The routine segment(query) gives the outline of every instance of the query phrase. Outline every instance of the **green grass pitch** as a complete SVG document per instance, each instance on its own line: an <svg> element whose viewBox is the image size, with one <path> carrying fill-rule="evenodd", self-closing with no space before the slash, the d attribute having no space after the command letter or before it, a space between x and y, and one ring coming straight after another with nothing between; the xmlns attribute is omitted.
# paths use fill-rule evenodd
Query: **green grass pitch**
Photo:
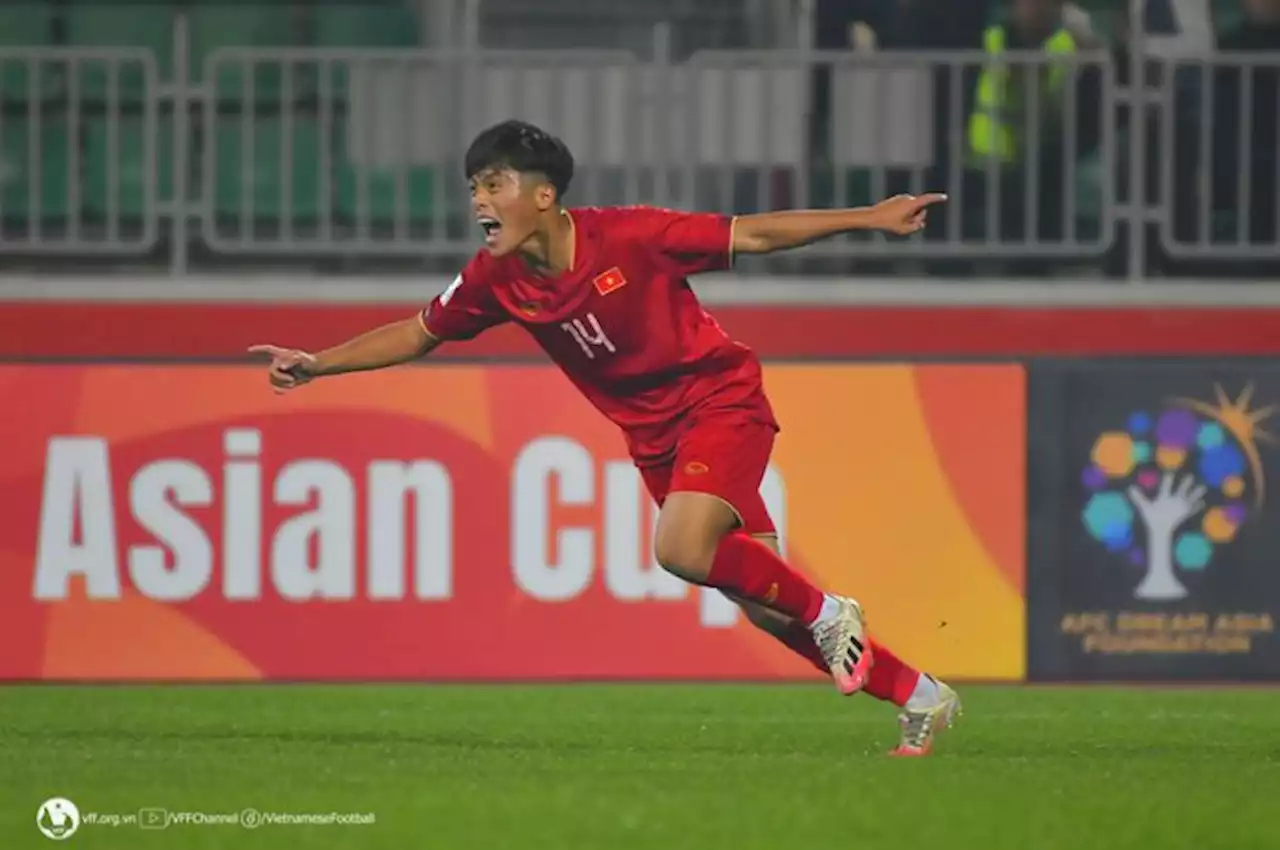
<svg viewBox="0 0 1280 850"><path fill-rule="evenodd" d="M17 686L0 688L0 847L159 848L483 848L487 850L611 850L615 848L786 850L793 848L954 848L958 850L1273 850L1280 845L1280 690L964 687L965 714L930 759L894 760L883 754L897 740L892 708L864 696L845 699L820 686L248 686L231 687L102 687ZM51 795L69 797L83 813L129 813L147 807L196 812L373 813L373 825L173 825L163 830L85 824L65 842L52 842L37 831L36 811Z"/></svg>

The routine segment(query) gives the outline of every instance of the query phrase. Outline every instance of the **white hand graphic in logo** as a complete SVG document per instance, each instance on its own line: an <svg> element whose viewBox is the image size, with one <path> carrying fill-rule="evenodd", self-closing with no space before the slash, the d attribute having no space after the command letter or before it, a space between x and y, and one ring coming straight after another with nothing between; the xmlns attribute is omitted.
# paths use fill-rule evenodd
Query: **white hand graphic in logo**
<svg viewBox="0 0 1280 850"><path fill-rule="evenodd" d="M1164 473L1154 497L1149 497L1136 485L1128 487L1127 493L1145 526L1147 542L1147 573L1135 592L1136 598L1150 600L1172 600L1184 598L1189 593L1175 575L1173 559L1173 539L1179 527L1203 510L1206 487L1198 484L1194 476L1186 475L1175 485L1173 473Z"/></svg>

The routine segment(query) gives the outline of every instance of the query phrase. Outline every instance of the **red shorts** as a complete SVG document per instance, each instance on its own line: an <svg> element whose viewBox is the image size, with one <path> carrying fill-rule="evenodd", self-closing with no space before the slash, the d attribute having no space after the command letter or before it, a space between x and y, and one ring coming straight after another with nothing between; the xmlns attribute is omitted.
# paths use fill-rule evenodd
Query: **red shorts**
<svg viewBox="0 0 1280 850"><path fill-rule="evenodd" d="M740 530L753 535L774 535L777 531L759 492L776 436L776 428L765 422L711 419L694 425L680 437L673 460L669 463L640 469L645 485L660 507L670 492L689 491L709 494L726 502L739 516Z"/></svg>

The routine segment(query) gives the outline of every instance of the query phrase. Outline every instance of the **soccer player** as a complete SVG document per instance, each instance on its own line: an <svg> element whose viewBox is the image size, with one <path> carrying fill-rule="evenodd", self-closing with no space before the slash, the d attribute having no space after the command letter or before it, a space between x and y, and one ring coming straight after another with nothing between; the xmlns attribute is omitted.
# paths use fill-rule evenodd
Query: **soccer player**
<svg viewBox="0 0 1280 850"><path fill-rule="evenodd" d="M687 280L690 275L729 268L736 254L760 254L792 248L844 231L874 229L905 235L923 228L928 206L946 200L944 195L896 196L869 208L742 215L693 214L652 208L565 208L562 201L573 175L573 156L561 141L532 125L510 120L479 133L465 155L465 172L485 245L447 288L416 315L379 328L316 354L264 344L249 349L270 355L269 378L277 392L287 392L318 377L388 367L423 357L445 341L467 340L496 325L514 321L527 331L595 407L622 429L631 455L660 511L655 537L655 557L665 569L694 584L717 588L744 608L749 619L831 677L842 695L865 691L900 706L901 740L895 755L925 755L960 707L952 688L912 668L869 637L862 609L854 599L822 591L778 556L775 527L758 492L779 427L763 390L761 364L751 350L729 338L700 306Z"/></svg>

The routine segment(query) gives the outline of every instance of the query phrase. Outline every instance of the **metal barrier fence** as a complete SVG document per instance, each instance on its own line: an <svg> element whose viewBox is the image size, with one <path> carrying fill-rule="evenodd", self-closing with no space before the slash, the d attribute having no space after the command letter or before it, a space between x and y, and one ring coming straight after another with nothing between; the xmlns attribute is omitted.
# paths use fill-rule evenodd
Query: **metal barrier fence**
<svg viewBox="0 0 1280 850"><path fill-rule="evenodd" d="M1161 138L1166 147L1162 161L1160 219L1162 244L1174 256L1208 258L1257 259L1280 257L1280 181L1276 165L1280 155L1280 54L1235 52L1214 57L1213 61L1176 61L1168 64L1163 92Z"/></svg>
<svg viewBox="0 0 1280 850"><path fill-rule="evenodd" d="M185 54L178 43L174 81L160 80L153 55L143 50L0 50L0 254L163 254L181 273L191 244L224 256L466 256L477 244L461 169L462 154L476 130L510 116L543 124L565 137L579 163L568 201L574 204L645 203L740 212L799 206L855 206L898 191L945 190L952 202L923 239L850 236L806 248L808 257L1098 258L1112 248L1123 222L1136 231L1157 223L1161 244L1174 257L1279 258L1275 109L1280 58L1269 54L1170 60L1139 114L1154 116L1152 138L1136 138L1129 92L1119 85L1109 52L1063 57L1013 50L996 61L980 51L857 54L780 51L704 51L681 63L639 61L628 51L428 51L223 49L208 55L199 86L187 83ZM1154 157L1161 190L1152 197L1140 189ZM996 84L1005 97L999 104L979 101L979 88Z"/></svg>
<svg viewBox="0 0 1280 850"><path fill-rule="evenodd" d="M0 49L0 253L142 255L156 247L163 208L157 194L156 147L160 138L157 64L146 50L91 51L68 49L32 50Z"/></svg>

